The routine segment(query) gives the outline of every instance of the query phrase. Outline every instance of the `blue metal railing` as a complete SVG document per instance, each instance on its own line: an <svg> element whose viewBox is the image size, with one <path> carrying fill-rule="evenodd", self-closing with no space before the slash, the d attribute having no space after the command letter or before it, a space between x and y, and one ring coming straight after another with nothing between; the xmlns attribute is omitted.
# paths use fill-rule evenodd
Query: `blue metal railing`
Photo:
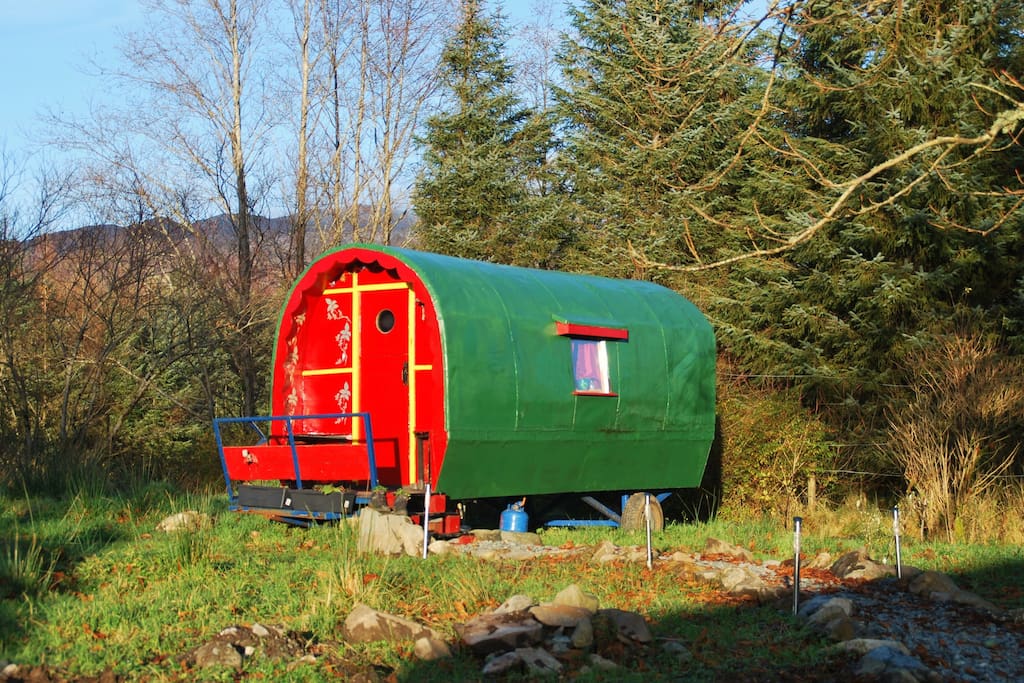
<svg viewBox="0 0 1024 683"><path fill-rule="evenodd" d="M234 493L230 476L227 467L221 430L221 425L232 424L245 424L259 435L259 440L256 445L267 444L268 438L259 425L263 423L284 422L289 446L291 452L297 490L303 487L293 426L294 422L315 419L338 419L353 418L361 420L366 441L369 477L369 486L371 490L377 486L377 470L371 420L369 412L359 412L355 413L335 413L307 415L215 418L213 424L215 438L225 480L229 502L235 503L237 499Z"/></svg>

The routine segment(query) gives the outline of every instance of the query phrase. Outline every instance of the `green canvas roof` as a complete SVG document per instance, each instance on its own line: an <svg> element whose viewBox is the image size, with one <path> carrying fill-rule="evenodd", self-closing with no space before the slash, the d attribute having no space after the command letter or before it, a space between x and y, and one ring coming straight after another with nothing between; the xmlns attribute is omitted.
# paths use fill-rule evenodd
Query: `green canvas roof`
<svg viewBox="0 0 1024 683"><path fill-rule="evenodd" d="M455 497L630 489L643 490L698 486L715 429L715 344L712 327L696 307L678 293L652 283L520 268L375 245L352 245L393 256L417 273L429 293L438 318L444 359L445 413L449 442L437 487ZM575 395L569 338L556 332L557 322L628 330L628 340L606 342L612 396Z"/></svg>

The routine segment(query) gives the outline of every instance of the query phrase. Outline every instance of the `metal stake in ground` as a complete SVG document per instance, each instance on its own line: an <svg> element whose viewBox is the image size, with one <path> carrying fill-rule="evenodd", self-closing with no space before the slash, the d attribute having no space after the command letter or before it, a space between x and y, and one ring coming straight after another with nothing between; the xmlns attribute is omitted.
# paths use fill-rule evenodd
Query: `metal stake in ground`
<svg viewBox="0 0 1024 683"><path fill-rule="evenodd" d="M429 539L429 521L430 499L430 485L428 482L425 487L424 502L423 525L424 534L423 539L423 549L422 553L423 559L427 559Z"/></svg>
<svg viewBox="0 0 1024 683"><path fill-rule="evenodd" d="M902 580L901 554L900 535L899 512L898 505L892 508L893 516L893 527L895 542L895 549L896 561L897 577Z"/></svg>
<svg viewBox="0 0 1024 683"><path fill-rule="evenodd" d="M650 571L653 567L652 534L651 508L650 501L650 494L645 492L645 515L646 535L647 567Z"/></svg>
<svg viewBox="0 0 1024 683"><path fill-rule="evenodd" d="M800 538L802 521L802 517L794 517L794 581L793 604L793 615L797 614L799 606L800 576L800 568L801 564L800 553Z"/></svg>

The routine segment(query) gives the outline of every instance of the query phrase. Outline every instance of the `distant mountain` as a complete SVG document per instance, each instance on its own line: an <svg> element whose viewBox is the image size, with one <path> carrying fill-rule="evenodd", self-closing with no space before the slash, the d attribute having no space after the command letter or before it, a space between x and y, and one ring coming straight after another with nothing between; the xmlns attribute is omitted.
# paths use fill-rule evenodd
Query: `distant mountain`
<svg viewBox="0 0 1024 683"><path fill-rule="evenodd" d="M113 248L130 238L141 239L157 249L160 243L169 246L200 236L213 250L232 249L236 241L235 224L230 214L222 214L195 221L190 227L168 218L157 218L126 226L111 224L97 224L48 233L35 237L29 241L29 246L43 246L61 252L91 248ZM251 238L254 249L273 245L275 251L287 250L293 223L292 216L270 217L252 216ZM406 242L417 219L411 210L401 215L392 232L392 244L402 244ZM341 245L319 243L317 232L312 224L307 231L307 250L312 254ZM362 226L369 224L370 207L361 207L360 214Z"/></svg>

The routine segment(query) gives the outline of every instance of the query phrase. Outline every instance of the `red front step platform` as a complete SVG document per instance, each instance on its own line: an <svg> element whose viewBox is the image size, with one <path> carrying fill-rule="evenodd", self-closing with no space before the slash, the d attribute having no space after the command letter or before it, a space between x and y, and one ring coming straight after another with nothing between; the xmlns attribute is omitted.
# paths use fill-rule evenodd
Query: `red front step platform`
<svg viewBox="0 0 1024 683"><path fill-rule="evenodd" d="M226 472L232 481L294 480L331 482L335 481L370 482L370 470L366 444L295 444L294 449L288 444L279 445L265 444L253 446L224 446L222 450ZM296 459L298 464L298 473L296 473Z"/></svg>

